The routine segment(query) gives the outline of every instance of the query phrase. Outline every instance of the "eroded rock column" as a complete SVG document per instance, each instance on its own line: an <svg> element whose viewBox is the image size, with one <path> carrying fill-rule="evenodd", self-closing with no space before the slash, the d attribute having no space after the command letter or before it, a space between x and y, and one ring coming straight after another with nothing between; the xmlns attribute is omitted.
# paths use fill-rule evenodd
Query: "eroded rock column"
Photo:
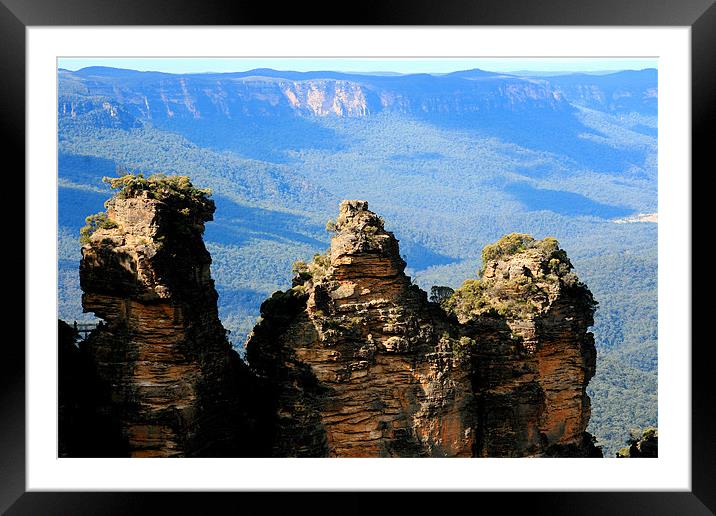
<svg viewBox="0 0 716 516"><path fill-rule="evenodd" d="M470 456L474 437L471 418L474 397L471 391L468 366L454 357L450 345L450 330L441 317L439 308L428 304L425 293L411 284L394 235L385 230L382 220L369 210L366 201L343 201L329 252L298 268L294 288L284 293L277 293L262 306L262 319L248 341L248 358L252 368L274 390L276 399L276 434L275 455L388 457L393 456Z"/></svg>
<svg viewBox="0 0 716 516"><path fill-rule="evenodd" d="M524 234L487 247L481 278L470 280L442 305L427 302L427 296L406 277L396 238L364 201L343 201L336 221L328 226L335 231L328 253L315 256L311 263L297 263L293 289L275 293L261 308L262 318L247 342L249 365L271 394L274 425L274 456L452 456L595 456L599 454L586 430L590 412L586 387L595 370L594 339L589 331L595 304L588 290L571 271L571 262L553 239L538 241Z"/></svg>
<svg viewBox="0 0 716 516"><path fill-rule="evenodd" d="M94 313L104 321L85 343L100 377L111 385L111 400L106 409L119 416L129 455L141 457L239 454L240 438L245 432L246 413L242 414L240 386L248 373L228 342L217 312L217 295L210 273L211 258L202 241L204 223L212 218L214 203L187 181L181 184L171 178L166 180L131 182L108 202L106 214L83 246L80 273L84 311Z"/></svg>

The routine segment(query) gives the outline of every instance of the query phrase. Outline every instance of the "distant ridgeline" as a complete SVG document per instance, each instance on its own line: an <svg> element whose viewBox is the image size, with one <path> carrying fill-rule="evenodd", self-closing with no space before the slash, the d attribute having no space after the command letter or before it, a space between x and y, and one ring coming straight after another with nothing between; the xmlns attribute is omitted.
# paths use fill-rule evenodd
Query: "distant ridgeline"
<svg viewBox="0 0 716 516"><path fill-rule="evenodd" d="M656 374L657 368L657 70L530 77L471 70L442 75L421 74L385 76L324 72L294 73L263 69L229 74L170 74L95 67L76 71L58 70L59 229L59 317L69 322L94 323L92 312L83 312L79 272L81 227L86 233L112 231L113 219L100 215L85 223L88 213L103 213L112 188L101 179L135 173L190 176L198 190L211 189L217 218L206 225L205 246L212 259L211 271L218 300L218 315L232 345L241 354L267 296L292 286L292 264L298 260L308 263L330 245L324 226L342 199L365 199L394 226L408 275L426 292L436 285L455 290L482 265L481 250L506 234L555 235L600 303L593 328L598 356L597 373L588 386L593 408L589 429L610 457L624 445L625 428L657 426ZM469 306L463 291L460 306Z"/></svg>
<svg viewBox="0 0 716 516"><path fill-rule="evenodd" d="M106 204L106 212L88 217L82 232L82 257L79 269L83 308L103 320L77 347L72 328L60 321L60 456L121 456L144 457L191 456L362 457L602 457L587 429L591 404L585 388L595 372L596 352L590 328L597 301L575 274L569 258L554 239L536 240L525 234L511 234L484 249L480 275L434 303L406 274L397 239L364 201L342 201L338 217L326 226L332 234L330 248L309 262L296 262L292 288L276 292L261 304L261 315L248 340L246 362L232 349L218 316L217 295L210 271L211 257L203 242L204 224L212 219L215 208L208 191L195 188L186 176L124 176L108 181L118 192ZM82 438L91 427L92 438Z"/></svg>

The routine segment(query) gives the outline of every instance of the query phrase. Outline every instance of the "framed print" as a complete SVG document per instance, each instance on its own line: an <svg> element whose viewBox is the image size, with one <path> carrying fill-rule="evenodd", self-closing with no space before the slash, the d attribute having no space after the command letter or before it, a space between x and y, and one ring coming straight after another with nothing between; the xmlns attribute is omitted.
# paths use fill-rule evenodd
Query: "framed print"
<svg viewBox="0 0 716 516"><path fill-rule="evenodd" d="M511 497L550 513L682 513L706 514L715 509L712 404L705 371L714 352L692 336L692 278L692 177L706 160L706 130L713 116L715 8L707 1L680 7L555 2L546 9L449 3L442 9L391 4L358 14L356 27L284 17L241 7L187 5L168 14L159 1L141 7L5 3L2 9L8 146L19 154L25 126L25 349L7 361L5 464L3 505L11 514L72 512L89 503L98 512L125 512L152 494L162 504L176 491L221 491L225 501L257 491L344 491L360 507L372 491L462 491L485 497ZM191 511L184 498L167 506Z"/></svg>

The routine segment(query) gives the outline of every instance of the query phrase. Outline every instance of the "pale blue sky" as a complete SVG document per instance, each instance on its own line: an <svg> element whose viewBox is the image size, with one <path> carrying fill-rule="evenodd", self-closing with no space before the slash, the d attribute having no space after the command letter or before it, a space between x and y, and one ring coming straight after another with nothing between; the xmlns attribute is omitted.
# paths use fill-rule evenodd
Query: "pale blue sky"
<svg viewBox="0 0 716 516"><path fill-rule="evenodd" d="M613 71L629 69L657 68L657 58L264 58L163 58L159 57L87 58L58 58L58 67L73 70L89 66L106 66L144 71L158 71L174 73L232 72L249 70L256 68L272 68L278 70L305 71L380 72L419 73L444 73L475 68L491 71L506 72L524 70L558 72Z"/></svg>

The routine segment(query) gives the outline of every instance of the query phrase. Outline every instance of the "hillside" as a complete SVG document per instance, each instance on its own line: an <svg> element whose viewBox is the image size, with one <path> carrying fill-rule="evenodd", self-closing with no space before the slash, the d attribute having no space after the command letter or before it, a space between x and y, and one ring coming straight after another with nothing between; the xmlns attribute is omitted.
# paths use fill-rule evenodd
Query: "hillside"
<svg viewBox="0 0 716 516"><path fill-rule="evenodd" d="M329 242L323 227L342 198L364 198L390 222L409 267L406 272L426 291L433 285L458 286L479 268L481 248L505 234L515 232L557 237L600 302L594 329L598 354L597 374L590 384L593 404L591 430L611 451L622 447L629 427L656 426L656 293L657 223L615 224L638 214L657 212L656 126L656 74L655 70L604 75L516 76L473 70L443 76L419 75L380 76L323 72L298 73L261 70L229 74L177 75L93 67L75 72L58 71L60 318L70 321L89 317L81 311L77 269L79 257L78 232L86 215L100 211L110 194L100 178L125 171L189 174L198 187L212 189L217 208L215 221L207 224L205 237L219 296L219 313L234 345L241 350L265 296L290 286L291 263L325 250Z"/></svg>

